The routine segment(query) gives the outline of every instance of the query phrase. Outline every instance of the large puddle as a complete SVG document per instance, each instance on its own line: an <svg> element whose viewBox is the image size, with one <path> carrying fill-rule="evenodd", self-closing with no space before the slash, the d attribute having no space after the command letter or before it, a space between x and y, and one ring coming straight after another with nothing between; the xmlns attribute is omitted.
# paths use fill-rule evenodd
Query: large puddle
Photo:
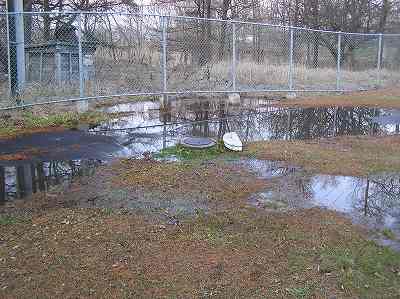
<svg viewBox="0 0 400 299"><path fill-rule="evenodd" d="M243 100L241 104L231 104L224 100L210 102L203 99L198 101L180 100L172 101L165 110L161 109L159 103L151 102L123 104L103 109L108 112L132 112L129 116L122 117L114 121L105 123L92 131L117 138L118 142L124 146L128 156L139 156L145 152L155 152L165 147L173 145L183 136L206 136L218 139L227 131L236 131L244 142L263 140L280 139L291 140L346 135L390 134L398 133L399 129L400 118L392 117L400 112L393 110L358 108L325 108L303 109L289 109L272 107L267 99L253 99Z"/></svg>
<svg viewBox="0 0 400 299"><path fill-rule="evenodd" d="M283 211L314 207L320 207L340 212L352 218L353 222L363 225L377 233L373 237L384 244L400 250L400 174L385 174L377 175L366 178L361 178L342 176L318 175L311 175L299 168L288 167L278 162L255 160L246 160L239 162L262 178L269 179L272 183L270 187L263 191L254 195L249 198L249 204L264 209L272 211ZM385 231L394 235L394 239L381 233Z"/></svg>
<svg viewBox="0 0 400 299"><path fill-rule="evenodd" d="M117 105L101 109L107 112L124 112L124 116L104 123L89 131L76 131L36 134L9 142L2 141L0 145L0 155L10 155L10 159L0 161L0 202L22 198L39 191L45 191L56 185L68 186L71 182L84 176L95 175L96 167L117 157L141 157L146 153L159 151L164 148L175 144L184 136L206 136L218 139L227 131L236 131L245 143L253 141L277 139L291 140L346 135L376 135L395 134L399 133L400 112L395 110L359 108L336 108L288 109L271 107L267 99L249 99L234 103L222 99L213 101L176 99L161 109L158 102L140 102ZM278 163L263 161L250 160L243 162L260 176L275 181L274 187L250 198L248 203L267 209L282 210L315 206L319 206L345 213L355 221L377 230L390 229L399 239L400 235L400 177L396 175L383 175L364 179L335 176L311 176L296 168L281 167ZM400 249L399 243L386 238L384 242ZM27 157L18 156L13 160L11 154L21 153Z"/></svg>

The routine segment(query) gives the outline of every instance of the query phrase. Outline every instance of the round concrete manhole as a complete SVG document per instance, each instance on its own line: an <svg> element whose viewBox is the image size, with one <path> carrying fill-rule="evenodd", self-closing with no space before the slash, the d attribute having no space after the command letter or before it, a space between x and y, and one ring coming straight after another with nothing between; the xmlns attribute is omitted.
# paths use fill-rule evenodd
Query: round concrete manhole
<svg viewBox="0 0 400 299"><path fill-rule="evenodd" d="M202 137L186 137L181 140L181 145L182 145L189 148L202 149L211 147L215 145L216 143L215 141L210 138Z"/></svg>

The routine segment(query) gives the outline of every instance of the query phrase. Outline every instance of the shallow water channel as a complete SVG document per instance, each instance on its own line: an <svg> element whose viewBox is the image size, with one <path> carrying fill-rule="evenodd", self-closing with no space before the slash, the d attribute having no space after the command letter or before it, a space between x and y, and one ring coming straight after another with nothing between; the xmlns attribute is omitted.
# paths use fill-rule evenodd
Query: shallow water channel
<svg viewBox="0 0 400 299"><path fill-rule="evenodd" d="M395 134L399 132L400 112L395 110L359 108L336 108L288 109L272 107L269 100L254 98L242 100L238 103L231 103L224 99L209 101L205 99L194 100L176 99L161 109L158 102L139 102L117 105L100 109L107 112L124 112L123 116L104 123L90 130L34 134L29 137L17 138L16 142L0 141L0 155L30 150L28 159L0 161L0 201L5 202L27 197L33 193L50 189L55 185L61 185L67 188L72 181L85 176L95 175L95 167L119 157L141 157L147 153L155 152L175 144L184 136L206 136L218 139L227 131L236 131L245 143L253 141L278 139L291 140L346 135L376 135ZM387 174L365 179L324 175L312 176L305 173L300 169L284 167L275 162L251 160L243 160L239 162L261 177L274 180L274 187L252 196L249 200L249 204L262 208L276 210L284 210L316 206L320 206L347 214L356 222L377 230L390 229L400 240L400 174ZM400 249L400 242L376 237L384 243Z"/></svg>

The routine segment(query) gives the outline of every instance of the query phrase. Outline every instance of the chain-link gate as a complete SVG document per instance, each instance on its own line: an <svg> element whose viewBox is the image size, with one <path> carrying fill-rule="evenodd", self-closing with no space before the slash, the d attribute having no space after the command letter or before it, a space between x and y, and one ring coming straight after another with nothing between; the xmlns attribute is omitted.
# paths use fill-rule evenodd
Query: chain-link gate
<svg viewBox="0 0 400 299"><path fill-rule="evenodd" d="M247 22L149 14L77 12L23 12L25 13L0 13L0 109L55 102L112 98L116 96L176 94L185 93L251 92L270 91L348 91L396 85L400 80L400 34L362 34L334 32Z"/></svg>

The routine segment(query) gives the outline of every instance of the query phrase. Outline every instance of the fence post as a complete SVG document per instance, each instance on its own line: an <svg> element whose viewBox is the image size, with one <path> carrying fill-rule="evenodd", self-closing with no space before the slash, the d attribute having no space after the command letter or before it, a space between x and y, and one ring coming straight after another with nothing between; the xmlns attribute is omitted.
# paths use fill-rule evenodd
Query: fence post
<svg viewBox="0 0 400 299"><path fill-rule="evenodd" d="M167 16L161 16L162 36L162 41L161 39L162 47L162 95L164 104L166 104L166 93L168 89L167 80L167 42L166 21Z"/></svg>
<svg viewBox="0 0 400 299"><path fill-rule="evenodd" d="M294 48L293 50L294 44L294 35L293 28L290 28L290 33L289 58L289 90L292 91L293 89L293 54Z"/></svg>
<svg viewBox="0 0 400 299"><path fill-rule="evenodd" d="M84 76L83 61L82 40L82 13L78 13L78 45L79 65L79 95L81 99L85 96L84 87ZM78 110L78 112L84 112L88 110L88 102L86 101L79 101L77 106Z"/></svg>
<svg viewBox="0 0 400 299"><path fill-rule="evenodd" d="M7 35L7 54L8 72L9 97L10 99L13 95L12 83L11 64L11 60L10 53L11 55L10 46L10 41L11 43L10 34L10 28L9 20L10 16L7 12L6 17Z"/></svg>
<svg viewBox="0 0 400 299"><path fill-rule="evenodd" d="M339 91L341 86L340 82L341 64L341 45L342 35L340 31L338 34L337 51L337 66L336 83L336 87L337 91Z"/></svg>
<svg viewBox="0 0 400 299"><path fill-rule="evenodd" d="M381 83L381 68L382 60L382 33L379 34L378 43L378 49L377 66L377 87L379 87Z"/></svg>
<svg viewBox="0 0 400 299"><path fill-rule="evenodd" d="M234 92L236 92L236 64L237 60L236 53L236 25L233 21L232 26L232 87Z"/></svg>
<svg viewBox="0 0 400 299"><path fill-rule="evenodd" d="M5 15L7 19L7 26L8 56L10 96L15 98L17 105L21 104L21 96L25 83L25 71L26 67L25 62L25 46L24 25L23 2L22 0L13 0L11 1L6 1L6 9L7 13Z"/></svg>

